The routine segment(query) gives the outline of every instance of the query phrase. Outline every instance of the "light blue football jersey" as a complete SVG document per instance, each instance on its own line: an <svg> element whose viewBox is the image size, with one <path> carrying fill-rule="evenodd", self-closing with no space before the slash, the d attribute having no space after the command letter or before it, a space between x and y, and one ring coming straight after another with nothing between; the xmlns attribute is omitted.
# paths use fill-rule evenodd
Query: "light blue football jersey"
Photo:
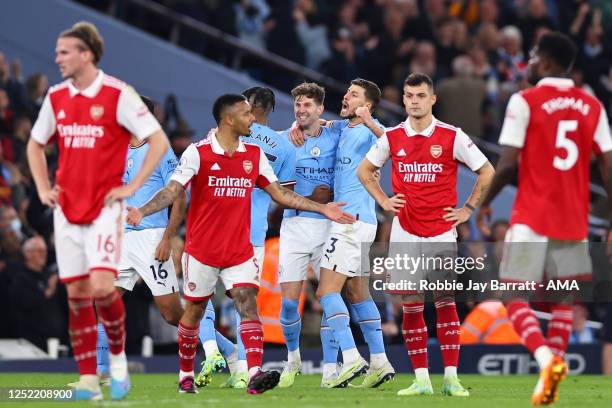
<svg viewBox="0 0 612 408"><path fill-rule="evenodd" d="M281 185L291 183L295 180L294 176L295 166L295 150L293 146L289 141L286 135L279 133L266 126L254 122L251 127L251 134L248 136L242 136L242 140L247 143L257 144L262 149ZM271 198L263 189L255 188L252 193L251 200L251 226L250 239L253 246L264 246L265 239L268 226L268 212L271 201Z"/></svg>
<svg viewBox="0 0 612 408"><path fill-rule="evenodd" d="M357 175L357 169L363 159L372 146L376 143L377 137L363 124L350 126L348 120L333 121L331 128L340 134L336 160L334 188L334 201L348 203L341 209L357 217L359 221L371 224L377 225L375 201L360 182ZM377 125L384 128L377 120Z"/></svg>
<svg viewBox="0 0 612 408"><path fill-rule="evenodd" d="M126 199L127 205L133 207L140 207L150 200L153 196L169 182L172 174L179 162L170 146L154 171L147 181L131 196ZM150 145L147 142L138 147L129 146L128 150L126 164L126 169L122 179L124 184L130 183L140 169ZM164 209L143 218L139 226L135 227L131 225L125 224L125 230L140 230L152 228L166 228L168 224L168 209Z"/></svg>
<svg viewBox="0 0 612 408"><path fill-rule="evenodd" d="M296 153L295 178L296 183L294 189L295 192L303 196L309 196L317 186L326 185L333 190L334 180L334 169L339 138L339 133L334 129L323 127L321 133L318 137L307 137L303 146L298 148L294 147ZM298 215L303 217L318 218L326 218L318 213L289 209L284 210L284 218L290 218ZM288 130L283 133L287 137Z"/></svg>

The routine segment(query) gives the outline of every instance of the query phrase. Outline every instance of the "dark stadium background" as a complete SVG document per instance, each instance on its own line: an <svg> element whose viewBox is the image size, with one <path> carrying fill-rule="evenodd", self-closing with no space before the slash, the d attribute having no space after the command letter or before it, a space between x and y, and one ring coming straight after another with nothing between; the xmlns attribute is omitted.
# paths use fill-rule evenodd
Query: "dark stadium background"
<svg viewBox="0 0 612 408"><path fill-rule="evenodd" d="M438 118L463 128L494 163L501 151L496 142L508 97L515 91L526 88L525 69L530 49L543 32L557 29L570 35L579 46L579 56L571 76L578 85L597 96L610 114L612 107L612 2L603 0L348 0L342 1L290 0L85 0L74 2L63 0L2 2L0 16L0 305L0 338L25 338L45 351L50 336L67 345L65 290L57 282L51 213L39 203L25 160L25 145L48 86L61 80L52 58L57 33L80 19L93 20L106 40L106 53L101 68L120 77L157 101L157 114L178 156L192 140L200 139L212 125L211 102L223 92L238 92L255 84L266 84L277 90L277 106L270 123L277 130L288 128L293 119L289 89L305 80L318 82L327 88L326 117L334 118L348 81L359 76L378 82L385 101L374 115L387 125L394 125L404 119L401 84L408 72L421 71L433 77L439 100L434 113ZM140 284L134 293L125 297L128 310L128 353L141 354L144 335L153 337L156 353L175 353L176 330L165 326L153 308L149 291ZM496 204L500 216L491 236L483 237L471 224L459 228L461 241L502 241L514 192L510 188ZM607 238L605 196L596 176L591 186L592 216L591 237L596 242ZM583 326L584 320L606 321L610 332L612 309L607 304L587 303L580 311L581 321L575 323L576 330L593 330L595 345L611 334ZM38 272L30 269L21 250L24 240L35 235L42 235L49 246L47 266ZM379 302L387 342L402 344L399 305L391 297ZM317 347L320 307L314 298L311 283L306 304L303 347ZM219 327L232 334L230 306L219 299ZM459 185L460 195L466 196L474 182L466 171ZM379 240L384 240L391 217L380 212ZM281 214L272 211L269 236L277 235ZM435 338L433 304L426 309L431 338ZM464 318L474 303L459 304L460 318ZM56 151L49 150L51 168L56 164ZM34 327L23 324L26 319L40 322Z"/></svg>

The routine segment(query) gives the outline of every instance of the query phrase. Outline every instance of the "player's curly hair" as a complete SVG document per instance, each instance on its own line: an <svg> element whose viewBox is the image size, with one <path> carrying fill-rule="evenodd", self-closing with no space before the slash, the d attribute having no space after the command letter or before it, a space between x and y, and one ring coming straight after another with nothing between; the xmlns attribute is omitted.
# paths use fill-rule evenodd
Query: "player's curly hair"
<svg viewBox="0 0 612 408"><path fill-rule="evenodd" d="M274 93L270 88L266 87L260 87L258 86L249 88L242 93L253 107L256 107L261 109L267 114L274 111L275 105L275 97Z"/></svg>
<svg viewBox="0 0 612 408"><path fill-rule="evenodd" d="M301 96L304 96L313 99L317 105L321 105L324 103L325 95L325 89L321 86L313 82L305 82L292 89L291 94L294 100Z"/></svg>
<svg viewBox="0 0 612 408"><path fill-rule="evenodd" d="M86 21L82 21L75 24L70 28L60 33L60 38L71 37L79 39L82 43L81 50L88 50L92 52L94 59L93 63L97 65L100 61L104 51L104 42L95 25Z"/></svg>

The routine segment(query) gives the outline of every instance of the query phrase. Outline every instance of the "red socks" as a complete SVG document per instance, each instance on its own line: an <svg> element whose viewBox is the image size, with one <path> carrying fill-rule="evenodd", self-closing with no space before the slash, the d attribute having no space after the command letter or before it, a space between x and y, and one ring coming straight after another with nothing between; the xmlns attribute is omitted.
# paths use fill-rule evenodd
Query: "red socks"
<svg viewBox="0 0 612 408"><path fill-rule="evenodd" d="M179 322L178 331L179 355L179 367L182 372L194 372L194 365L198 342L199 328L199 324L194 327L185 326L182 322Z"/></svg>
<svg viewBox="0 0 612 408"><path fill-rule="evenodd" d="M444 367L452 366L457 368L458 364L460 345L460 324L456 309L454 299L450 297L445 297L435 302L437 326L437 336L440 346Z"/></svg>
<svg viewBox="0 0 612 408"><path fill-rule="evenodd" d="M264 339L262 326L260 321L253 320L249 321L242 321L240 324L240 335L245 348L247 363L249 370L254 367L261 367L263 358L263 347Z"/></svg>
<svg viewBox="0 0 612 408"><path fill-rule="evenodd" d="M97 331L97 323L91 298L68 297L69 309L69 333L75 359L77 362L80 375L95 375L97 367L96 355Z"/></svg>
<svg viewBox="0 0 612 408"><path fill-rule="evenodd" d="M573 316L572 306L569 305L556 304L552 306L552 318L548 325L547 336L548 343L547 344L553 353L557 356L563 358L567 349L572 328Z"/></svg>
<svg viewBox="0 0 612 408"><path fill-rule="evenodd" d="M412 363L413 369L424 368L428 368L427 355L427 348L428 334L423 315L424 303L421 302L417 303L403 303L403 321L402 330L405 346L408 351L409 356Z"/></svg>
<svg viewBox="0 0 612 408"><path fill-rule="evenodd" d="M540 347L546 345L546 340L545 340L538 320L527 302L523 301L513 301L506 306L509 319L510 319L517 334L521 337L521 341L532 354Z"/></svg>
<svg viewBox="0 0 612 408"><path fill-rule="evenodd" d="M109 295L95 299L96 307L100 321L104 326L107 335L110 353L116 355L124 351L125 339L125 308L121 297L115 289Z"/></svg>

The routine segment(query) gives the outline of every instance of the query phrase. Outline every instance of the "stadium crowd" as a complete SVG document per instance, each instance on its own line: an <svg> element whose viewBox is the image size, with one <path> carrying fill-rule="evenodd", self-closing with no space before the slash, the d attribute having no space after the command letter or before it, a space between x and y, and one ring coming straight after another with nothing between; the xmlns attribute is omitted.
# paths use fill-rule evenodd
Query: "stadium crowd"
<svg viewBox="0 0 612 408"><path fill-rule="evenodd" d="M603 40L610 11L585 1L509 0L505 1L485 0L444 1L440 0L356 0L321 2L310 0L285 1L245 0L232 2L159 1L238 36L253 46L265 48L344 82L361 75L380 84L385 99L401 105L401 82L408 72L423 71L434 78L440 100L436 114L442 120L456 124L473 136L496 141L507 98L515 91L528 86L524 75L528 51L540 35L550 29L560 29L571 34L580 46L580 56L573 73L574 80L599 98L612 112L612 53ZM0 299L2 310L8 311L0 328L0 337L26 338L45 350L48 337L57 337L67 345L67 308L65 291L58 281L53 242L52 211L41 204L31 178L25 156L25 146L49 84L46 75L39 73L24 79L19 60L8 61L0 51L0 280ZM181 115L174 97L170 96L156 107L156 117L165 128L177 157L185 150L194 135ZM139 330L128 330L128 352L139 352L141 335L150 333L146 316L151 298L144 287L141 296L126 296L128 327ZM401 343L401 304L389 298L378 304L383 316L383 331L388 341ZM388 238L392 216L381 212L377 242L385 242ZM502 242L508 224L500 220L486 239L497 243ZM582 334L588 310L582 307L574 338L594 340L592 335ZM321 308L310 288L304 313L321 314ZM466 224L459 228L460 241L467 242L480 240ZM272 212L269 234L278 234L281 212ZM57 165L57 152L53 146L46 151L52 172ZM462 319L468 314L474 302L462 303L459 313ZM313 345L318 341L317 324L310 333ZM391 122L397 118L381 117L382 122ZM433 305L429 305L428 315L434 316ZM37 321L38 325L24 325L25 321ZM261 78L267 78L263 68L259 68ZM435 327L429 333L435 338Z"/></svg>
<svg viewBox="0 0 612 408"><path fill-rule="evenodd" d="M409 72L424 72L433 78L440 97L435 114L441 120L455 124L473 136L495 143L507 101L512 92L528 87L525 71L530 50L543 33L553 30L568 33L580 47L572 78L581 86L601 100L610 112L612 91L612 54L609 44L604 43L605 36L612 28L612 6L609 2L594 0L344 0L327 1L307 0L251 0L198 2L186 0L155 0L163 4L241 39L251 46L267 50L345 83L356 77L368 78L380 85L384 98L401 106L402 82ZM247 62L245 69L254 77L286 91L296 85L272 67ZM192 38L186 32L178 42L209 57L228 64L232 61L229 51L212 43ZM163 36L165 25L154 19L145 19L136 15L127 18L148 30ZM385 112L379 112L380 121L391 126L400 118Z"/></svg>

